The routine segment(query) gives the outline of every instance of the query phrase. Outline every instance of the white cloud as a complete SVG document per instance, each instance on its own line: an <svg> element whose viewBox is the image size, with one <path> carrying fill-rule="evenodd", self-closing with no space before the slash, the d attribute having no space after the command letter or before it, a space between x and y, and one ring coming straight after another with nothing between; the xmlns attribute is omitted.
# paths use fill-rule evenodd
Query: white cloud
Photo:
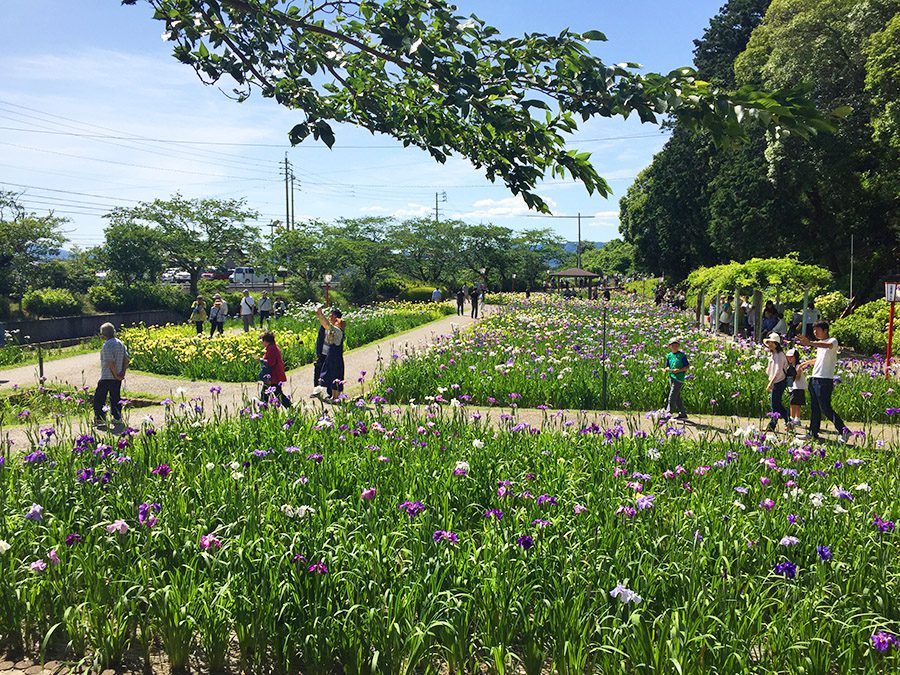
<svg viewBox="0 0 900 675"><path fill-rule="evenodd" d="M401 219L414 218L427 216L433 214L433 207L420 204L410 203L403 207L392 209L379 205L371 205L359 208L360 213L374 215L388 215L394 218Z"/></svg>
<svg viewBox="0 0 900 675"><path fill-rule="evenodd" d="M462 213L457 216L462 219L495 218L504 218L528 215L534 213L525 203L521 196L512 196L504 199L483 199L475 201L469 211ZM552 211L556 205L552 199L546 197L545 200Z"/></svg>

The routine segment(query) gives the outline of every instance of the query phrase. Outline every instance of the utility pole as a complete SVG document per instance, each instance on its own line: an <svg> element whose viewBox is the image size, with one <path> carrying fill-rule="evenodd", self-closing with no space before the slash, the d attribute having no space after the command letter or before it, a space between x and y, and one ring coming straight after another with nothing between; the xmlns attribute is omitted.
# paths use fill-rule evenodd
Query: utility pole
<svg viewBox="0 0 900 675"><path fill-rule="evenodd" d="M285 193L285 207L286 211L285 216L285 227L289 229L291 222L290 193L290 183L291 169L287 152L285 152L284 165Z"/></svg>
<svg viewBox="0 0 900 675"><path fill-rule="evenodd" d="M445 191L438 193L437 191L435 194L435 223L437 224L439 221L439 202L447 202L447 196Z"/></svg>
<svg viewBox="0 0 900 675"><path fill-rule="evenodd" d="M580 211L577 215L577 237L576 262L576 267L581 270L581 248L582 250L581 241L581 216Z"/></svg>
<svg viewBox="0 0 900 675"><path fill-rule="evenodd" d="M293 231L295 228L295 216L294 185L295 175L291 169L290 180L291 190L290 209L290 213L291 217L287 227L288 230Z"/></svg>

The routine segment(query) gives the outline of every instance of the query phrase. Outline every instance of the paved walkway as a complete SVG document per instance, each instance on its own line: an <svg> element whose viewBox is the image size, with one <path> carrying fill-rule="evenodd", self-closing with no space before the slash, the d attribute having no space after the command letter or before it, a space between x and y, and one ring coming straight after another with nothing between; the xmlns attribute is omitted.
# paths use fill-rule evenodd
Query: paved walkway
<svg viewBox="0 0 900 675"><path fill-rule="evenodd" d="M346 393L353 399L362 391L358 380L364 372L368 390L378 368L389 363L392 355L426 347L439 336L448 335L472 323L473 319L467 316L450 316L345 353ZM630 431L639 429L650 432L658 428L659 422L642 412L608 411L543 411L534 409L466 408L466 414L478 413L485 419L501 428L518 423L541 429L579 429L595 425L604 428L620 423ZM123 395L142 393L178 401L200 399L209 410L213 403L212 387L220 387L219 404L232 411L242 407L246 398L258 396L258 385L251 383L220 383L184 380L133 372L126 379ZM87 354L45 363L45 375L48 382L94 387L98 368L98 354ZM702 438L732 436L737 428L760 427L767 419L698 415L686 424L675 425L689 438ZM313 368L312 364L289 371L286 389L298 412L319 412L324 408L322 403L309 397L313 388ZM900 448L900 425L859 425L850 423L851 429L865 431L868 437ZM37 383L36 365L0 371L0 389L16 384L25 386ZM4 431L2 440L8 440L20 448L29 446L28 428L15 427ZM132 425L149 413L158 421L163 417L157 407L130 410ZM76 431L84 425L83 420L61 420L55 425L60 432ZM825 439L836 438L826 421L821 435ZM388 409L404 412L409 406L388 406ZM445 407L445 414L452 414L452 409ZM487 306L488 313L497 309Z"/></svg>
<svg viewBox="0 0 900 675"><path fill-rule="evenodd" d="M476 321L467 315L461 316L452 315L358 348L345 353L345 369L348 393L359 389L357 382L363 372L369 382L382 360L389 361L393 354L426 347L438 337L448 335ZM259 385L252 383L223 383L187 380L130 371L124 383L122 393L123 397L147 395L160 399L169 398L177 401L199 399L208 409L213 402L212 387L220 388L219 403L231 411L241 407L246 397L258 397ZM99 371L99 357L97 353L90 353L44 363L45 382L52 384L94 388ZM313 365L309 364L288 372L288 381L285 390L294 401L308 403L313 389ZM37 385L39 380L37 365L29 365L0 371L0 389ZM3 430L2 440L9 440L20 447L28 443L28 430L24 426ZM61 431L82 425L82 420L62 420L54 426ZM155 408L133 409L130 414L132 420L139 419L149 413L158 412Z"/></svg>

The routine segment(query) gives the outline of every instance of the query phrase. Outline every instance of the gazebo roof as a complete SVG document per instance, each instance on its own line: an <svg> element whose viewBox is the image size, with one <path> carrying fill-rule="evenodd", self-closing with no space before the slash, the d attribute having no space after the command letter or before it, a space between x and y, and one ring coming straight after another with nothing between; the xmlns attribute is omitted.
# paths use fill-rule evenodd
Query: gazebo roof
<svg viewBox="0 0 900 675"><path fill-rule="evenodd" d="M600 275L578 268L572 267L561 271L551 272L549 276L556 277L592 278L599 278Z"/></svg>

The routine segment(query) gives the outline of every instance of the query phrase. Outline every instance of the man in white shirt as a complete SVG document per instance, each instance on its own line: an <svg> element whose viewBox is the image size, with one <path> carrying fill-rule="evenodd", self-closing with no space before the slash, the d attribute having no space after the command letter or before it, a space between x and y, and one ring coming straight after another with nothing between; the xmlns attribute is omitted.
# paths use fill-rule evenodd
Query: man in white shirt
<svg viewBox="0 0 900 675"><path fill-rule="evenodd" d="M815 359L805 361L799 365L801 372L812 365L812 371L809 378L810 408L810 436L817 441L820 428L822 413L831 420L842 440L846 441L851 433L845 426L843 421L833 409L831 402L834 384L834 376L839 347L837 339L829 336L829 323L825 321L817 321L811 326L816 340L812 341L803 335L797 337L797 342L806 347L813 347L817 350Z"/></svg>
<svg viewBox="0 0 900 675"><path fill-rule="evenodd" d="M243 291L243 297L241 298L239 311L243 323L244 333L248 332L254 323L254 317L257 306L255 299L250 295L249 290L245 289Z"/></svg>
<svg viewBox="0 0 900 675"><path fill-rule="evenodd" d="M95 418L95 426L105 429L105 413L104 408L108 396L110 412L116 425L121 425L121 388L129 363L129 356L126 346L116 338L116 329L111 323L104 323L100 329L100 334L105 340L100 353L100 376L94 396L93 403Z"/></svg>

